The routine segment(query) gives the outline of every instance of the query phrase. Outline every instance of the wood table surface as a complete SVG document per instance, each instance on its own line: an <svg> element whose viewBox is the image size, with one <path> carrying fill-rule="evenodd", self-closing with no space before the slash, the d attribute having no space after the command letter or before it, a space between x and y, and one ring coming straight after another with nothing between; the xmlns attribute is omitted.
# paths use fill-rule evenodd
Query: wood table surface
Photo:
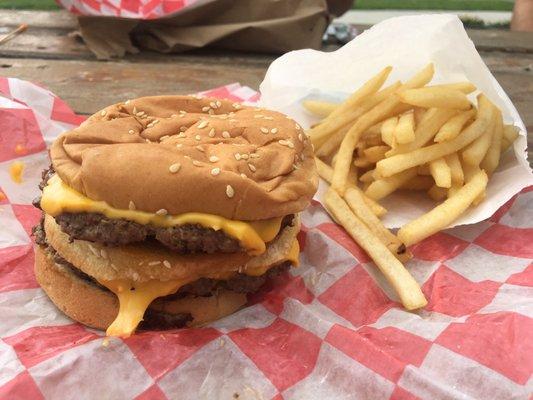
<svg viewBox="0 0 533 400"><path fill-rule="evenodd" d="M257 90L269 65L278 55L255 54L204 50L182 54L166 55L148 52L112 61L97 61L81 40L71 33L77 29L77 19L65 11L44 12L0 10L0 30L5 33L24 23L29 25L28 30L0 46L0 75L19 78L41 83L69 103L74 110L81 114L90 114L107 105L129 98L158 94L186 94L204 90L234 82L238 82ZM468 30L469 34L484 61L515 104L530 133L528 138L529 148L533 147L533 65L533 33L526 33L492 30Z"/></svg>

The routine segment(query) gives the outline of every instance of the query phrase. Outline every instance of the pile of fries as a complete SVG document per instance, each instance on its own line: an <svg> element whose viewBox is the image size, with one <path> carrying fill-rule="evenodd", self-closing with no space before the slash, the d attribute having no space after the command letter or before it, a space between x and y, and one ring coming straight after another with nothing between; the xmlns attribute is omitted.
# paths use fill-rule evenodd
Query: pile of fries
<svg viewBox="0 0 533 400"><path fill-rule="evenodd" d="M331 184L325 196L325 205L333 219L344 227L353 238L369 255L396 291L406 309L411 310L425 306L427 302L419 286L402 264L411 257L406 248L447 227L472 205L476 205L483 200L488 180L498 166L501 154L509 148L519 133L513 125L504 125L501 111L483 94L477 95L477 104L472 104L467 95L477 89L471 82L465 82L428 86L434 74L434 65L430 64L404 83L398 82L382 89L392 69L387 67L367 82L341 104L336 104L319 101L304 101L307 110L324 118L307 132L315 148L317 166L320 176ZM377 202L397 190L410 190L425 191L434 200L441 203L427 213L403 226L396 235L384 227L379 218L387 211Z"/></svg>

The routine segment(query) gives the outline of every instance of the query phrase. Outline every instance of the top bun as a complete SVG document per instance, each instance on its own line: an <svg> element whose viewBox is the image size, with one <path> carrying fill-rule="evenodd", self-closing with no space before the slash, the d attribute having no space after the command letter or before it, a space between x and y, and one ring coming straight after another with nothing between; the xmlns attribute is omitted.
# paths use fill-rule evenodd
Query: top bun
<svg viewBox="0 0 533 400"><path fill-rule="evenodd" d="M229 101L189 96L155 96L141 98L110 106L96 113L77 128L61 135L53 144L50 151L53 166L60 178L71 187L94 200L103 200L115 208L127 209L133 205L139 210L153 213L162 209L173 215L190 212L200 212L213 214L236 220L257 220L283 216L301 211L308 205L317 188L318 181L310 142L302 129L295 121L280 113L263 109L245 107Z"/></svg>

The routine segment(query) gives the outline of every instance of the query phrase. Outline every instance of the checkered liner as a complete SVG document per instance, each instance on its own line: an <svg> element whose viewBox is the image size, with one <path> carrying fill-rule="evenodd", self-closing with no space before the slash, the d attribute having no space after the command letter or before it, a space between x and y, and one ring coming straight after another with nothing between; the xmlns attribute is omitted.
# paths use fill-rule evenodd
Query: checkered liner
<svg viewBox="0 0 533 400"><path fill-rule="evenodd" d="M105 16L129 18L144 19L153 19L160 18L179 11L184 8L197 2L199 0L55 0L58 4L74 14L92 16Z"/></svg>
<svg viewBox="0 0 533 400"><path fill-rule="evenodd" d="M81 121L64 102L45 89L25 81L0 78L0 90L6 97L0 99L0 199L0 399L102 399L230 398L278 399L527 399L532 390L533 350L533 306L533 188L526 189L503 206L489 221L448 230L431 237L413 248L415 258L407 265L430 301L425 310L414 313L406 312L363 251L351 239L342 228L333 223L319 203L315 202L302 214L303 230L299 237L302 249L301 266L252 299L252 306L202 329L140 333L126 340L112 338L108 346L103 346L102 333L74 323L59 312L38 286L33 273L34 256L29 231L39 218L39 212L29 204L36 195L41 171L48 163L44 147L59 133ZM257 100L258 93L234 83L202 94L248 101ZM8 168L15 158L26 164L23 183L18 185L9 179Z"/></svg>

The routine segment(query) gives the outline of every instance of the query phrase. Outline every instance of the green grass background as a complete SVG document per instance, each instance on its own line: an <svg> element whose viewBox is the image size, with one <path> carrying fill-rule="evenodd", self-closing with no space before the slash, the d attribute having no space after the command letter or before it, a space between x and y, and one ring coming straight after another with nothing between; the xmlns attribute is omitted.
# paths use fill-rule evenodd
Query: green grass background
<svg viewBox="0 0 533 400"><path fill-rule="evenodd" d="M354 7L356 9L406 9L429 10L490 10L509 11L513 9L514 0L356 0ZM60 9L54 0L0 0L0 8L17 9L48 10Z"/></svg>

